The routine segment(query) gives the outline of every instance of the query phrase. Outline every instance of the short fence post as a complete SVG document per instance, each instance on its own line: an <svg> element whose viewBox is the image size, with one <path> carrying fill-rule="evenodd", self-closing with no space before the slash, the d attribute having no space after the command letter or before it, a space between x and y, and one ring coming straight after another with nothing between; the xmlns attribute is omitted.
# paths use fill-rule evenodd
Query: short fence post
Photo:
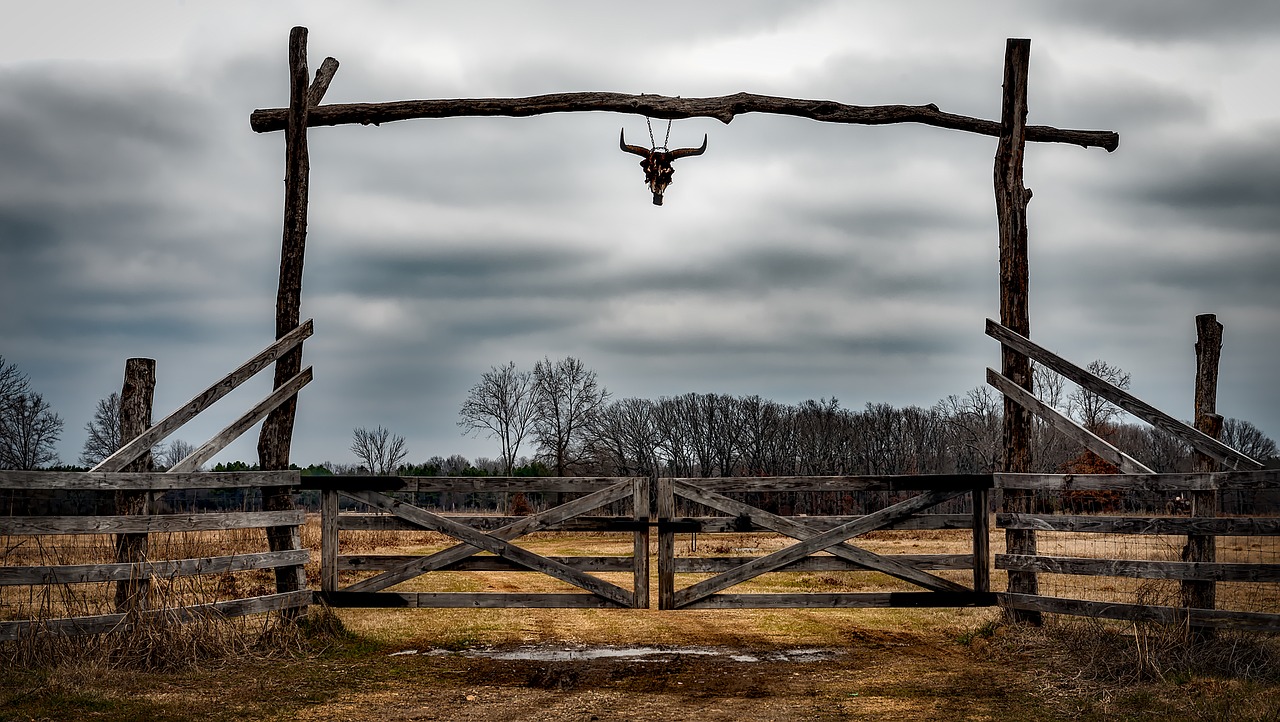
<svg viewBox="0 0 1280 722"><path fill-rule="evenodd" d="M323 592L333 592L338 590L339 512L339 496L337 490L325 489L321 491L321 588Z"/></svg>
<svg viewBox="0 0 1280 722"><path fill-rule="evenodd" d="M126 444L150 428L156 373L155 359L131 358L126 360L119 412L119 426L121 445ZM147 609L150 588L149 579L139 573L116 583L115 608L118 613ZM117 563L140 563L146 560L148 548L148 535L144 533L115 534L115 559ZM119 515L151 514L151 493L146 491L115 491L115 513ZM152 454L149 450L140 457L123 468L124 472L151 472L153 463Z"/></svg>
<svg viewBox="0 0 1280 722"><path fill-rule="evenodd" d="M1196 316L1197 340L1195 347L1197 362L1195 385L1195 425L1198 430L1216 439L1220 437L1223 418L1216 413L1216 393L1223 327L1212 313ZM1214 609L1216 604L1216 587L1213 581L1191 580L1181 582L1182 605L1189 608ZM1182 559L1189 562L1214 562L1216 558L1216 538L1212 535L1188 535ZM1190 493L1193 517L1215 517L1217 513L1217 490L1195 490ZM1194 470L1198 472L1212 472L1218 469L1217 462L1205 455L1195 451L1193 456ZM1212 635L1212 629L1196 627L1194 632L1202 638Z"/></svg>
<svg viewBox="0 0 1280 722"><path fill-rule="evenodd" d="M672 478L659 478L656 485L657 491L658 555L658 598L660 610L674 609L674 583L675 533L671 522L675 515L675 505Z"/></svg>
<svg viewBox="0 0 1280 722"><path fill-rule="evenodd" d="M634 518L637 526L634 536L633 557L634 591L633 608L649 608L649 519L650 515L649 500L650 479L632 479L633 493Z"/></svg>

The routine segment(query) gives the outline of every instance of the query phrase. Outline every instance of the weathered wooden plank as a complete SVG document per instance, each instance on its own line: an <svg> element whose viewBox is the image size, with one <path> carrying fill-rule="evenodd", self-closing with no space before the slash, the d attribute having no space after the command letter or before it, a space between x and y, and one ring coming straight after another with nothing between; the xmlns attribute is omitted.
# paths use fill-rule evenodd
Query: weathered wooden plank
<svg viewBox="0 0 1280 722"><path fill-rule="evenodd" d="M613 532L634 533L648 528L648 522L639 523L631 517L615 516L581 516L545 526L539 531L592 532ZM422 527L391 515L353 512L342 512L339 516L339 529L346 531L421 531ZM447 518L477 530L493 531L530 518L526 516L487 516L440 514Z"/></svg>
<svg viewBox="0 0 1280 722"><path fill-rule="evenodd" d="M308 476L301 479L301 488L305 490L370 491L393 492L446 492L469 493L528 492L571 492L575 493L592 492L631 481L634 477L412 477L390 476Z"/></svg>
<svg viewBox="0 0 1280 722"><path fill-rule="evenodd" d="M768 527L757 525L752 516L741 515L734 517L678 517L672 520L673 529L681 533L737 533L757 531L772 531ZM911 517L880 527L879 530L913 530L970 529L974 526L972 514L918 514ZM841 516L796 516L786 517L810 529L822 531L859 519L862 515L845 515Z"/></svg>
<svg viewBox="0 0 1280 722"><path fill-rule="evenodd" d="M338 570L375 571L385 571L401 568L405 563L423 559L424 555L339 555L336 562ZM547 558L583 572L633 572L633 557L608 557L548 556ZM465 558L434 571L495 571L541 573L500 557L478 555Z"/></svg>
<svg viewBox="0 0 1280 722"><path fill-rule="evenodd" d="M633 512L635 522L642 527L634 533L632 562L633 566L633 608L650 608L649 526L650 510L650 479L633 479L632 484Z"/></svg>
<svg viewBox="0 0 1280 722"><path fill-rule="evenodd" d="M137 473L119 472L0 471L0 489L31 490L91 490L104 491L127 490L154 490L236 488L268 486L293 486L298 484L300 474L296 471L202 472L171 474L156 472Z"/></svg>
<svg viewBox="0 0 1280 722"><path fill-rule="evenodd" d="M609 92L575 92L512 98L437 99L322 105L312 109L306 119L310 127L349 124L373 125L411 119L475 116L505 116L524 117L546 113L600 111L643 115L647 117L672 119L710 117L727 124L738 115L749 113L765 113L795 116L823 122L872 125L896 123L916 123L991 136L1000 136L1000 123L940 111L934 103L918 106L896 105L866 106L844 104L827 100L809 100L744 93L706 98L671 97L652 94L639 95ZM1027 140L1035 142L1056 142L1115 150L1120 137L1113 131L1067 130L1044 126L1029 126L1026 131ZM251 129L259 133L285 129L287 108L255 109L250 116Z"/></svg>
<svg viewBox="0 0 1280 722"><path fill-rule="evenodd" d="M865 516L858 520L824 532L813 534L805 530L779 531L790 536L793 531L808 537L782 550L757 558L730 571L696 583L677 591L674 600L677 608L780 567L816 552L831 547L833 553L849 558L850 552L862 558L854 559L872 569L907 579L935 591L970 591L955 583L854 547L838 546L847 539L877 528L880 524L909 515L942 502L962 492L950 491L933 491L924 493ZM705 504L709 501L722 504L734 501L723 497L717 497L685 484L675 483L676 492ZM769 518L769 522L777 525L781 518Z"/></svg>
<svg viewBox="0 0 1280 722"><path fill-rule="evenodd" d="M313 333L313 322L308 320L180 407L128 444L94 467L92 472L111 472L119 470L171 434L192 418L299 344Z"/></svg>
<svg viewBox="0 0 1280 722"><path fill-rule="evenodd" d="M321 496L321 589L326 592L338 591L339 551L339 500L337 491L322 491Z"/></svg>
<svg viewBox="0 0 1280 722"><path fill-rule="evenodd" d="M990 541L990 528L991 520L989 490L972 491L972 556L970 561L973 571L973 591L981 593L990 592L990 562L991 558Z"/></svg>
<svg viewBox="0 0 1280 722"><path fill-rule="evenodd" d="M1269 470L1198 473L1137 474L1129 475L1037 474L996 473L995 478L995 487L1005 489L1056 490L1103 490L1108 489L1165 492L1196 490L1263 490L1280 488L1280 470Z"/></svg>
<svg viewBox="0 0 1280 722"><path fill-rule="evenodd" d="M232 423L216 434L185 458L170 468L169 473L192 472L225 448L251 428L273 410L292 397L302 388L313 380L313 369L309 366L257 404Z"/></svg>
<svg viewBox="0 0 1280 722"><path fill-rule="evenodd" d="M671 478L658 478L656 482L656 520L658 524L658 598L660 611L675 609L674 565L675 559L675 532L671 530L669 523L675 512L674 484Z"/></svg>
<svg viewBox="0 0 1280 722"><path fill-rule="evenodd" d="M850 476L722 477L700 478L676 478L675 481L701 489L720 493L770 491L922 491L926 490L959 491L992 487L993 481L991 474L940 474L936 475L872 475Z"/></svg>
<svg viewBox="0 0 1280 722"><path fill-rule="evenodd" d="M312 603L313 593L307 590L177 608L141 611L142 619L167 618L177 621L189 621L202 618L235 617L305 607ZM133 626L128 614L119 613L96 616L42 620L25 620L0 622L0 641L11 641L40 634L54 634L77 635L126 631Z"/></svg>
<svg viewBox="0 0 1280 722"><path fill-rule="evenodd" d="M1246 582L1280 582L1280 564L1124 560L1050 556L1002 555L996 555L996 568L1010 570L1033 570L1059 574L1184 580Z"/></svg>
<svg viewBox="0 0 1280 722"><path fill-rule="evenodd" d="M226 512L191 514L92 516L24 516L0 517L0 534L11 535L87 534L181 532L265 527L282 524L303 524L306 515L300 510L270 512Z"/></svg>
<svg viewBox="0 0 1280 722"><path fill-rule="evenodd" d="M511 523L493 532L489 538L504 543L530 533L544 529L546 525L560 522L625 497L631 490L630 482L622 482L561 505L527 517L519 517ZM377 576L349 586L343 591L360 592L376 592L425 573L438 569L477 553L481 550L465 543L406 563L400 569L387 571ZM411 506L430 520L445 518ZM358 492L358 494L377 494L377 492Z"/></svg>
<svg viewBox="0 0 1280 722"><path fill-rule="evenodd" d="M1100 618L1155 622L1164 624L1200 626L1269 632L1280 632L1280 614L1275 614L1144 605L1078 600L1017 594L997 593L999 604L1008 607L1052 613Z"/></svg>
<svg viewBox="0 0 1280 722"><path fill-rule="evenodd" d="M0 586L22 585L68 584L119 581L152 577L167 578L232 572L308 563L311 553L304 549L281 552L266 552L177 560L162 560L126 563L43 566L0 566Z"/></svg>
<svg viewBox="0 0 1280 722"><path fill-rule="evenodd" d="M973 566L973 556L966 554L897 554L882 556L891 560L909 565L922 570L970 570ZM675 573L721 573L745 564L759 557L743 556L728 557L678 557L674 562ZM834 556L808 556L775 570L775 572L809 572L842 571L860 572L868 571L864 565Z"/></svg>
<svg viewBox="0 0 1280 722"><path fill-rule="evenodd" d="M339 608L617 608L621 605L593 594L561 593L439 593L356 592L339 591L317 593L317 598L332 607Z"/></svg>
<svg viewBox="0 0 1280 722"><path fill-rule="evenodd" d="M857 517L846 523L821 533L792 519L771 514L732 499L679 482L676 487L679 494L714 509L741 517L750 517L755 524L804 542L819 536L832 533L835 529L856 530L860 534L902 517L897 512L923 502L923 496L918 496L870 515ZM837 543L826 549L828 553L860 565L867 569L883 572L935 591L968 591L959 585L911 566L848 544ZM945 494L947 499L964 491L944 492L929 492L929 494ZM744 570L752 567L761 557L738 569ZM719 577L699 583L708 586ZM918 508L927 508L933 504L926 504Z"/></svg>
<svg viewBox="0 0 1280 722"><path fill-rule="evenodd" d="M1217 387L1223 328L1214 314L1201 314L1196 316L1197 338L1194 349L1196 357L1193 416L1195 428L1210 438L1220 441L1224 418L1216 413ZM1216 607L1216 588L1214 582L1186 580L1180 584L1181 604L1187 607L1210 609ZM1214 536L1190 535L1182 554L1183 562L1216 562L1216 540ZM1200 518L1217 516L1218 500L1216 491L1196 491L1190 492L1191 516ZM1212 472L1218 470L1218 464L1214 459L1200 452L1193 452L1193 471ZM1212 635L1209 629L1197 629L1192 632L1203 641Z"/></svg>
<svg viewBox="0 0 1280 722"><path fill-rule="evenodd" d="M890 592L886 593L802 593L780 594L714 594L685 605L684 609L806 608L912 608L935 607L977 607L996 606L996 595L992 593L964 592Z"/></svg>
<svg viewBox="0 0 1280 722"><path fill-rule="evenodd" d="M1101 533L1165 535L1210 534L1220 536L1261 536L1280 535L1280 517L1270 518L1244 518L1137 517L1068 515L997 514L997 524L1002 528Z"/></svg>
<svg viewBox="0 0 1280 722"><path fill-rule="evenodd" d="M987 382L1005 396L1043 420L1056 430L1107 461L1117 466L1123 474L1155 474L1151 469L1091 432L1026 391L995 370L987 368Z"/></svg>
<svg viewBox="0 0 1280 722"><path fill-rule="evenodd" d="M1096 377L1061 357L988 318L986 333L990 336L1021 351L1070 380L1162 430L1175 436L1232 470L1262 469L1262 464L1174 418L1127 392Z"/></svg>
<svg viewBox="0 0 1280 722"><path fill-rule="evenodd" d="M123 441L133 439L144 433L151 425L154 389L156 381L156 360L147 358L128 358L126 362L122 389L120 394L118 421L119 438ZM115 582L114 611L121 613L146 609L150 600L150 580L146 578L127 578ZM148 553L148 535L144 533L125 533L116 535L113 540L115 554L114 561L119 564L129 564L145 561ZM152 513L152 493L144 491L120 491L114 492L114 513L120 515L146 515ZM154 462L151 450L146 449L119 470L142 473L152 471Z"/></svg>
<svg viewBox="0 0 1280 722"><path fill-rule="evenodd" d="M432 529L452 536L471 546L493 553L539 571L610 600L624 607L631 605L630 592L615 585L553 561L510 543L493 535L487 535L443 517L393 499L377 492L344 492L349 496L370 505L395 514ZM627 494L631 492L629 483L618 486ZM438 557L446 553L442 552L431 556ZM469 554L474 553L470 550L464 550ZM563 509L567 504L557 508Z"/></svg>

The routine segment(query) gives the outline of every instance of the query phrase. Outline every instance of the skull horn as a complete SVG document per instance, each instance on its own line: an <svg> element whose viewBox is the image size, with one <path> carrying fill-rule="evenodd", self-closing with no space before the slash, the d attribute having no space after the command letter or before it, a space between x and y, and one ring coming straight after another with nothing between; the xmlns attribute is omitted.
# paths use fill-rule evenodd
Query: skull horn
<svg viewBox="0 0 1280 722"><path fill-rule="evenodd" d="M651 154L649 150L635 145L629 145L625 143L625 128L620 133L620 146L621 150L644 157L647 157Z"/></svg>
<svg viewBox="0 0 1280 722"><path fill-rule="evenodd" d="M704 133L704 140L700 147L696 148L682 148L671 151L672 160L684 157L700 155L704 153L707 148L707 137Z"/></svg>

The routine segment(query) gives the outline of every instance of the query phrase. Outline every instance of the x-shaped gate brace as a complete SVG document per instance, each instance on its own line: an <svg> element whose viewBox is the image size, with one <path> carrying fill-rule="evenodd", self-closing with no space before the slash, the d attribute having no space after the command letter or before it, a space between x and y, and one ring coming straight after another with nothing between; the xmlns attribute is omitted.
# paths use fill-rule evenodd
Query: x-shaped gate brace
<svg viewBox="0 0 1280 722"><path fill-rule="evenodd" d="M375 593L422 574L442 569L483 551L487 551L533 571L541 572L589 592L608 606L648 607L648 588L637 573L636 590L628 590L574 568L554 559L537 554L512 543L515 539L547 528L629 496L647 499L646 479L624 481L486 533L443 516L393 498L383 492L363 490L341 490L341 494L393 515L422 528L443 533L463 542L447 549L401 563L382 573L334 592L322 593L322 597L342 605L350 606L357 601L374 606L386 606L386 601L372 598ZM525 595L524 603L512 606L531 606L529 596L548 596L564 603L566 595Z"/></svg>
<svg viewBox="0 0 1280 722"><path fill-rule="evenodd" d="M659 609L781 607L948 606L990 605L995 602L986 585L987 556L986 485L948 484L948 488L927 490L906 500L824 530L706 489L691 480L657 479L658 579ZM517 520L488 533L372 489L336 489L340 494L397 517L414 527L440 532L456 539L458 544L422 557L395 560L379 574L340 589L334 584L319 595L335 606L474 606L617 607L640 608L649 607L648 565L649 479L625 479L564 504ZM900 523L924 510L966 493L974 493L974 589L926 571L927 562L881 555L848 543L853 537ZM522 536L558 527L569 520L631 496L635 504L635 552L630 559L635 589L629 590L589 574L563 560L538 554L513 543ZM742 528L767 530L792 538L798 543L767 555L751 559L680 590L675 589L674 537L677 532L690 531L689 522L673 519L676 496L732 516ZM916 585L928 591L846 594L723 594L719 592L770 572L781 571L815 553L823 551L857 568L881 572ZM428 572L452 569L479 552L488 552L526 570L544 573L589 593L581 594L384 593L388 588ZM336 561L336 531L333 557Z"/></svg>

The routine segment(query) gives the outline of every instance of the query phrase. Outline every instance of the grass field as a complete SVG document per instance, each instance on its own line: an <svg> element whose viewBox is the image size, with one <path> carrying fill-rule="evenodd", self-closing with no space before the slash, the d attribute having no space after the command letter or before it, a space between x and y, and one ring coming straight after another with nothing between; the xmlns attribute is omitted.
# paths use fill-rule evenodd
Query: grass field
<svg viewBox="0 0 1280 722"><path fill-rule="evenodd" d="M271 625L262 644L241 640L228 655L193 647L188 663L159 671L124 669L86 654L38 667L8 665L0 685L0 720L79 719L539 720L640 719L758 720L791 719L1205 719L1280 720L1280 639L1225 635L1190 654L1179 630L1058 618L1041 628L1005 626L999 609L736 610L385 609L316 611L300 629ZM541 574L508 572L450 572L414 579L395 588L399 591L570 591L569 586ZM733 591L888 591L910 586L870 571L770 574ZM874 532L857 543L879 553L965 553L971 544L965 531ZM521 542L538 553L571 556L630 555L631 537L605 534L538 534ZM447 546L447 538L432 533L343 532L343 553L423 553ZM678 538L677 555L765 554L788 543L769 534L700 535L695 552L688 536ZM262 550L261 537L241 535L172 543L186 555L216 545L221 552ZM268 584L270 571L233 574L241 592ZM262 620L249 620L241 630L246 639L262 633ZM82 538L74 562L94 556ZM316 545L319 533L312 522L303 540ZM967 582L967 572L943 571L941 575ZM1003 551L1003 534L994 534L993 553ZM604 574L627 587L629 574ZM343 572L344 584L369 573ZM678 588L701 577L680 574ZM319 578L313 561L308 577Z"/></svg>

